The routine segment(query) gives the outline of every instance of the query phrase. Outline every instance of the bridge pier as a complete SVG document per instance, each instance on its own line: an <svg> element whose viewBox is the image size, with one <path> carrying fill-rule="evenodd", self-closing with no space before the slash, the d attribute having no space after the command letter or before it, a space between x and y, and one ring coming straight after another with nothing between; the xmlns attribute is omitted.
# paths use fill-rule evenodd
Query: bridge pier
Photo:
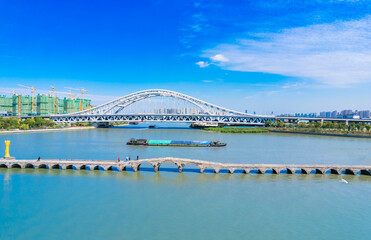
<svg viewBox="0 0 371 240"><path fill-rule="evenodd" d="M251 170L250 168L244 168L242 169L245 174L249 174Z"/></svg>
<svg viewBox="0 0 371 240"><path fill-rule="evenodd" d="M158 172L160 167L160 163L154 163L156 164L151 164L153 167L155 172Z"/></svg>
<svg viewBox="0 0 371 240"><path fill-rule="evenodd" d="M129 165L133 168L134 172L137 172L139 169L139 164L131 164Z"/></svg>
<svg viewBox="0 0 371 240"><path fill-rule="evenodd" d="M126 166L125 165L123 166L119 166L117 167L119 171L126 171Z"/></svg>
<svg viewBox="0 0 371 240"><path fill-rule="evenodd" d="M182 173L183 171L184 166L185 168L185 164L182 164L176 163L176 165L179 171L179 173Z"/></svg>

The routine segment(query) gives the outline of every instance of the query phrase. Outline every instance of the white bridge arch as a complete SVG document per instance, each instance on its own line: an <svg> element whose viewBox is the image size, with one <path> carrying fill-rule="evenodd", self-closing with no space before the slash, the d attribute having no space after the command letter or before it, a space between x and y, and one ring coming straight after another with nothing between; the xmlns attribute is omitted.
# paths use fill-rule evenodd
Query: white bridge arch
<svg viewBox="0 0 371 240"><path fill-rule="evenodd" d="M93 122L97 123L104 122L118 122L122 121L137 122L149 121L166 122L211 122L225 124L263 125L268 120L272 120L275 116L270 116L246 114L215 105L181 93L173 91L160 89L151 89L133 93L119 98L109 102L90 109L70 114L56 115L50 117L56 122L65 122L69 123L80 122ZM154 98L157 97L167 97L182 100L195 106L200 110L196 113L149 113L125 112L130 106L146 99Z"/></svg>

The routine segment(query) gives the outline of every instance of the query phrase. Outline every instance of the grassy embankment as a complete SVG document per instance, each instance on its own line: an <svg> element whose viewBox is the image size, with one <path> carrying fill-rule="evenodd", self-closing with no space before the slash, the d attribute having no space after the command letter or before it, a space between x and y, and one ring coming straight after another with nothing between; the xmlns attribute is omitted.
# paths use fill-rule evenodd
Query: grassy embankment
<svg viewBox="0 0 371 240"><path fill-rule="evenodd" d="M277 122L273 123L267 121L266 126L271 132L286 132L291 133L314 134L328 135L351 136L363 136L367 137L371 136L371 126L363 123L355 124L357 123L352 123L348 125L344 123L319 123L321 122L313 123L306 123L302 122L297 124L290 124L282 122Z"/></svg>
<svg viewBox="0 0 371 240"><path fill-rule="evenodd" d="M201 130L210 131L224 133L267 133L268 131L267 129L259 128L249 128L231 127L227 127L223 128L219 127L206 127L208 128L204 128Z"/></svg>
<svg viewBox="0 0 371 240"><path fill-rule="evenodd" d="M344 123L303 123L303 122L296 124L281 122L267 122L264 128L252 128L230 127L211 127L203 128L203 130L224 133L255 133L278 132L296 133L305 134L314 134L338 136L371 137L371 126L363 123L359 124L352 123L348 125Z"/></svg>

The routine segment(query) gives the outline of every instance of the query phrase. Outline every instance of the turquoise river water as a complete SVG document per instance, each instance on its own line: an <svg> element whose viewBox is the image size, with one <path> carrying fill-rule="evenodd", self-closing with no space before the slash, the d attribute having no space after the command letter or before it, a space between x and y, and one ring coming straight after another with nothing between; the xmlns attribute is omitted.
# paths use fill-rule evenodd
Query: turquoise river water
<svg viewBox="0 0 371 240"><path fill-rule="evenodd" d="M160 240L173 239L263 239L267 240L300 239L371 239L371 176L297 174L289 175L257 174L199 173L191 166L179 175L174 165L164 163L157 174L147 165L140 172L90 171L31 169L0 169L0 239L156 239ZM111 160L128 156L146 158L170 156L222 162L245 163L302 163L325 164L371 164L371 139L279 134L228 134L204 132L192 129L170 128L168 124L166 128L153 129L143 128L120 128L0 135L0 152L4 151L3 140L11 139L11 155L19 159L52 158ZM148 147L124 145L131 137L138 138L180 140L219 140L228 144L225 148Z"/></svg>

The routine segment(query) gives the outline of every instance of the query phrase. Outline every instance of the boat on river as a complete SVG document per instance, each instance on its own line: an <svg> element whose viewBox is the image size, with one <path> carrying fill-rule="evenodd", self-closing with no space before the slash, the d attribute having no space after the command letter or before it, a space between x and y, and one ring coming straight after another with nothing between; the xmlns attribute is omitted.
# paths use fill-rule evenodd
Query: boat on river
<svg viewBox="0 0 371 240"><path fill-rule="evenodd" d="M157 140L139 139L131 138L127 143L127 145L133 145L154 146L167 146L188 147L222 147L226 146L226 143L222 143L218 141L187 141L167 140Z"/></svg>

